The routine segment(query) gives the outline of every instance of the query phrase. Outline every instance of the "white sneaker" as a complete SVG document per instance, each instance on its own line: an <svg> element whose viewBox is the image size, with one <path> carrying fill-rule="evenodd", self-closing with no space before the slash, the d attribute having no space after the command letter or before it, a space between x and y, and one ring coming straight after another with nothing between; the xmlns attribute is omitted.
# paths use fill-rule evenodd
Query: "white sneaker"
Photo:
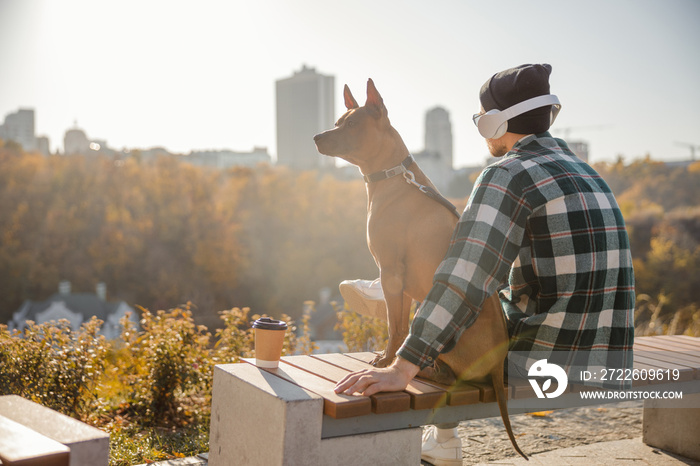
<svg viewBox="0 0 700 466"><path fill-rule="evenodd" d="M462 446L461 439L457 434L457 429L453 428L453 437L441 443L437 442L438 430L436 426L433 425L424 427L422 439L422 444L421 459L436 466L462 466Z"/></svg>
<svg viewBox="0 0 700 466"><path fill-rule="evenodd" d="M380 279L376 279L372 281L359 279L357 280L346 280L340 283L339 288L341 294L350 309L359 314L370 317L378 318L386 321L387 317L386 312L386 306L383 293L381 286Z"/></svg>

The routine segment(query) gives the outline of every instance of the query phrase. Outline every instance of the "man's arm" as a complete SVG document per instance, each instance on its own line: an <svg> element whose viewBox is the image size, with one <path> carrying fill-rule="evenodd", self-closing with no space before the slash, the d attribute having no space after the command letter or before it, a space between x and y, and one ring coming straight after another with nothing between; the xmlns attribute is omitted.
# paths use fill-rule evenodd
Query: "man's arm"
<svg viewBox="0 0 700 466"><path fill-rule="evenodd" d="M432 288L416 312L409 335L396 354L422 368L432 364L439 355L452 349L462 334L476 320L485 300L508 280L508 275L521 247L528 217L531 212L519 183L508 170L495 166L485 168L480 176L453 235L447 254L435 274Z"/></svg>

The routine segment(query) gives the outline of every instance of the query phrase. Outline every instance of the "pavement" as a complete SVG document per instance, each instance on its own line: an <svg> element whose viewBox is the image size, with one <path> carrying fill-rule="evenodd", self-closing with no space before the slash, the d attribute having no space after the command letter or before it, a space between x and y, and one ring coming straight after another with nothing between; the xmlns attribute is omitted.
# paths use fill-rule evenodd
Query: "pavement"
<svg viewBox="0 0 700 466"><path fill-rule="evenodd" d="M485 463L475 463L466 459L464 465L476 465L564 466L631 465L638 466L647 465L654 466L681 465L700 466L700 462L676 455L644 444L640 438L598 443L575 447L567 448L531 455L528 461L520 457L506 459ZM150 464L150 466L193 466L208 465L206 453L194 457L164 461Z"/></svg>
<svg viewBox="0 0 700 466"><path fill-rule="evenodd" d="M515 465L570 466L584 465L588 466L601 465L651 465L655 466L668 465L687 465L700 466L700 461L696 461L646 445L641 438L605 442L544 452L530 456L528 462L523 458L519 457L486 463L476 463L480 465Z"/></svg>

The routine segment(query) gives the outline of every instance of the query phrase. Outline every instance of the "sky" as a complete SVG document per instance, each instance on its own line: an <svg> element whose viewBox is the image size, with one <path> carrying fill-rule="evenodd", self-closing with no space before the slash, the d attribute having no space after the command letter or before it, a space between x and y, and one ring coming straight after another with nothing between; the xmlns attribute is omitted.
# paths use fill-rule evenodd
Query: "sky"
<svg viewBox="0 0 700 466"><path fill-rule="evenodd" d="M530 0L469 1L465 0L358 0L339 2L331 0L189 1L163 0L0 0L0 118L21 108L35 108L37 134L49 136L52 150L62 150L64 132L76 124L92 139L101 139L114 149L164 147L173 152L210 149L250 150L261 145L276 157L275 81L290 76L305 65L323 74L335 76L337 117L343 113L342 87L348 83L359 103L364 103L367 78L372 78L384 99L391 121L412 152L424 148L424 113L437 105L447 109L452 123L455 167L481 165L488 158L486 146L470 119L479 110L478 89L496 72L525 63L551 63L551 92L559 97L563 107L551 132L556 136L589 142L590 161L613 161L622 155L627 162L649 155L655 160L682 160L690 158L690 149L677 143L700 144L700 0Z"/></svg>

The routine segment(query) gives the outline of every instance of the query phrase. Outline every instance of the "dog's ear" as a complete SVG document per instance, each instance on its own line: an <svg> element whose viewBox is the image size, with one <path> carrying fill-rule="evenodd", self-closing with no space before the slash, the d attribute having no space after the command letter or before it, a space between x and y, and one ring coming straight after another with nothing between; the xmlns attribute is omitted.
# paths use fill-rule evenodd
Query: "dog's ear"
<svg viewBox="0 0 700 466"><path fill-rule="evenodd" d="M353 96L347 84L344 87L344 99L347 110L352 110L350 109L358 108L359 106L357 102Z"/></svg>
<svg viewBox="0 0 700 466"><path fill-rule="evenodd" d="M365 106L375 118L387 115L387 110L384 104L381 96L377 90L374 84L372 79L370 78L367 83L367 98Z"/></svg>

